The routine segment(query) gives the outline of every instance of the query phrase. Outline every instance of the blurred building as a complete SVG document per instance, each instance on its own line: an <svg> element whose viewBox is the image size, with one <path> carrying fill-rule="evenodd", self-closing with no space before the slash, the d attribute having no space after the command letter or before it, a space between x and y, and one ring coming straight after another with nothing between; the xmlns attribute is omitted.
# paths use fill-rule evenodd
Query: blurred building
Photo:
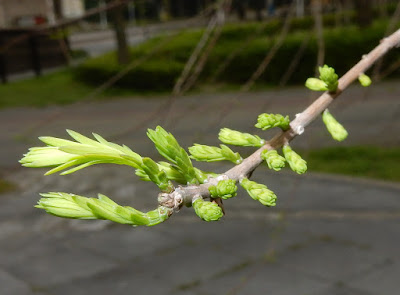
<svg viewBox="0 0 400 295"><path fill-rule="evenodd" d="M0 27L29 27L45 23L54 23L57 18L64 18L77 17L84 14L84 5L83 0L2 0L0 3Z"/></svg>

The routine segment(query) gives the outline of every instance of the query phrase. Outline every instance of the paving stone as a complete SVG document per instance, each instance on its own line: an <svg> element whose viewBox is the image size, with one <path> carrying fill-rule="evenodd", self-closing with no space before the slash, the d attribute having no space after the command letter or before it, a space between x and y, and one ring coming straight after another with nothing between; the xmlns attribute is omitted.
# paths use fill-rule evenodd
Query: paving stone
<svg viewBox="0 0 400 295"><path fill-rule="evenodd" d="M381 294L379 293L373 293L363 290L352 288L346 285L342 282L338 282L332 286L322 290L315 292L309 294L312 295L366 295Z"/></svg>
<svg viewBox="0 0 400 295"><path fill-rule="evenodd" d="M393 294L397 292L399 284L400 262L399 257L396 257L396 260L391 262L384 266L376 268L370 271L370 273L358 279L351 281L350 285L353 287L367 290L373 294Z"/></svg>
<svg viewBox="0 0 400 295"><path fill-rule="evenodd" d="M115 267L116 263L112 260L86 250L79 249L72 243L67 247L64 241L53 238L48 238L44 235L28 235L18 236L11 239L5 244L4 240L0 246L0 266L26 282L33 285L42 287L63 282L69 281L75 278L91 276L99 272Z"/></svg>
<svg viewBox="0 0 400 295"><path fill-rule="evenodd" d="M82 279L76 280L69 284L64 284L57 286L52 289L56 294L109 294L112 289L112 294L125 294L128 290L137 294L174 294L179 291L194 283L208 279L212 274L221 272L236 264L230 255L211 249L206 249L206 255L203 254L205 246L193 246L183 243L182 245L150 255L146 255L131 261L127 261L117 269L93 276L89 279Z"/></svg>
<svg viewBox="0 0 400 295"><path fill-rule="evenodd" d="M286 269L267 264L260 268L250 276L244 279L246 281L239 284L240 290L236 294L244 295L247 294L261 294L288 295L296 294L301 295L307 295L316 290L326 288L327 283L316 278L310 277L301 272Z"/></svg>
<svg viewBox="0 0 400 295"><path fill-rule="evenodd" d="M15 277L6 271L4 269L0 268L0 294L9 295L28 295L32 294L31 289L28 284L27 284L23 281Z"/></svg>

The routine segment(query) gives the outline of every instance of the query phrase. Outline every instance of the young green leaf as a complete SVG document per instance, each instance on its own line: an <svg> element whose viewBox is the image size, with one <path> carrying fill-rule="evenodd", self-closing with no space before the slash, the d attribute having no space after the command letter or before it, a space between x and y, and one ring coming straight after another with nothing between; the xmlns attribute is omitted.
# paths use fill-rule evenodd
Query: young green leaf
<svg viewBox="0 0 400 295"><path fill-rule="evenodd" d="M181 147L173 135L164 130L161 126L157 126L155 130L149 129L147 133L148 137L152 140L156 148L161 155L172 163L176 165L180 172L185 178L188 183L196 183L197 181L195 172L191 161L188 155L185 150Z"/></svg>
<svg viewBox="0 0 400 295"><path fill-rule="evenodd" d="M163 192L168 192L166 193L172 192L174 188L172 184L168 179L168 178L164 170L160 170L159 167L156 162L155 162L150 158L145 157L147 158L143 158L143 163L142 168L144 172L148 175L150 180L156 184L160 189Z"/></svg>
<svg viewBox="0 0 400 295"><path fill-rule="evenodd" d="M65 218L84 219L104 219L123 224L129 224L134 226L141 225L152 226L160 223L166 220L171 214L173 210L161 206L155 210L145 213L128 206L121 206L116 203L104 195L99 195L98 199L93 198L89 198L71 194L58 192L50 192L52 193L41 194L42 198L38 202L37 208L43 209L50 214Z"/></svg>
<svg viewBox="0 0 400 295"><path fill-rule="evenodd" d="M248 146L261 147L266 142L258 136L256 135L252 135L248 133L244 133L226 128L222 128L219 134L219 140L226 144L241 146Z"/></svg>
<svg viewBox="0 0 400 295"><path fill-rule="evenodd" d="M219 161L228 160L236 164L241 164L242 158L238 153L234 153L230 148L225 145L220 145L221 148L206 145L194 144L194 146L188 148L192 158L198 161L202 161L211 162Z"/></svg>
<svg viewBox="0 0 400 295"><path fill-rule="evenodd" d="M55 167L46 173L47 175L65 170L61 175L69 174L89 166L102 163L111 163L131 166L138 169L142 164L142 160L141 156L131 150L127 147L108 142L104 139L97 135L94 135L98 141L93 140L71 130L66 131L78 142L52 137L40 137L39 139L47 145L46 147L38 147L30 148L28 152L19 162L26 167ZM67 170L64 169L71 168Z"/></svg>

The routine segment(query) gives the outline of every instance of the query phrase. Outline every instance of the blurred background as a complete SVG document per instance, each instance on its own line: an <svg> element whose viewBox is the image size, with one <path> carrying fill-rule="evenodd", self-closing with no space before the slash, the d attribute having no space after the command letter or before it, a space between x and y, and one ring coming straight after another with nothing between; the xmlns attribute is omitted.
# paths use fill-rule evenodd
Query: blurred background
<svg viewBox="0 0 400 295"><path fill-rule="evenodd" d="M340 143L333 141L320 119L312 123L292 145L308 163L309 173L299 176L287 169L275 173L261 166L253 175L255 181L265 184L278 195L277 207L267 208L253 200L242 189L235 199L224 202L226 215L221 222L209 223L201 221L190 208L185 208L166 222L152 228L134 228L105 221L66 220L51 216L33 207L43 192L62 191L92 197L101 192L119 203L141 210L153 210L157 205L158 191L154 185L138 180L131 168L108 165L93 166L67 176L43 176L46 170L22 168L17 161L33 146L40 146L39 136L67 137L66 128L90 136L93 131L114 142L127 145L140 154L161 160L145 131L160 125L174 134L185 149L195 143L218 145L218 131L225 127L271 138L275 132L255 130L256 117L263 112L288 114L292 119L319 96L302 86L308 77L318 77L318 67L328 63L341 76L384 38L400 28L400 2L391 0L34 0L1 0L0 7L0 294L197 294L273 294L348 295L397 294L400 271L400 135L400 50L396 47L367 71L373 82L368 89L354 83L331 105L330 110L349 132L349 138ZM231 167L223 163L194 163L201 169L221 173ZM245 157L253 152L252 148L236 148Z"/></svg>

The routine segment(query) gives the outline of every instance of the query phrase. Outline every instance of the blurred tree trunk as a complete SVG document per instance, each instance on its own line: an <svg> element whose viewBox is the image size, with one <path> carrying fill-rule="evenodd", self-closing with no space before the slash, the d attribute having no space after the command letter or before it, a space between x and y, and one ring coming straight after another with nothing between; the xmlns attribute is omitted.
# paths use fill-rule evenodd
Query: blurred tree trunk
<svg viewBox="0 0 400 295"><path fill-rule="evenodd" d="M246 18L246 1L240 0L235 0L233 3L233 9L235 9L237 13L239 19L241 20L245 20Z"/></svg>
<svg viewBox="0 0 400 295"><path fill-rule="evenodd" d="M372 6L372 1L370 0L355 0L355 6L357 13L357 21L360 27L365 27L369 26L372 22L373 15Z"/></svg>
<svg viewBox="0 0 400 295"><path fill-rule="evenodd" d="M127 42L126 27L126 23L124 15L125 5L122 5L110 10L111 19L117 44L117 52L118 60L119 64L127 64L130 59L129 48ZM106 2L111 2L110 0Z"/></svg>

